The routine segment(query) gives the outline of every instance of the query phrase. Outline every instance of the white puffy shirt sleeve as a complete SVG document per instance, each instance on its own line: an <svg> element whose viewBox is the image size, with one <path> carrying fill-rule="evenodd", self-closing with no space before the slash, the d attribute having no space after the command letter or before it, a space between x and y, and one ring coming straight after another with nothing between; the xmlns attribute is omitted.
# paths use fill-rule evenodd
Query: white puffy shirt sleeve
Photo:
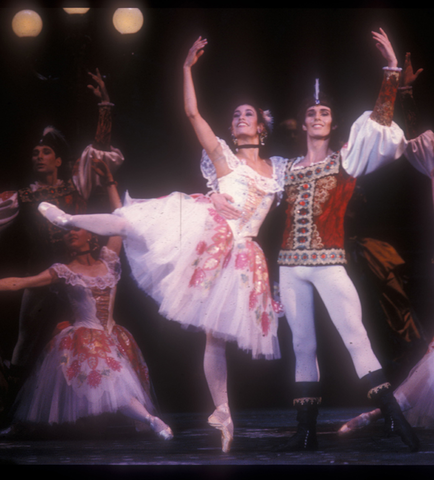
<svg viewBox="0 0 434 480"><path fill-rule="evenodd" d="M434 175L434 131L428 130L412 140L407 140L407 146L404 153L405 156L414 168L415 167L420 172L427 176L432 178Z"/></svg>
<svg viewBox="0 0 434 480"><path fill-rule="evenodd" d="M86 200L88 199L94 187L101 185L99 178L92 169L92 157L102 160L107 164L111 172L114 173L124 161L124 157L122 153L119 149L110 146L110 151L104 151L96 149L91 145L88 145L84 150L79 160L72 178L77 189L81 196Z"/></svg>
<svg viewBox="0 0 434 480"><path fill-rule="evenodd" d="M406 142L403 130L394 122L389 126L382 125L378 123L370 118L371 112L367 111L362 114L352 126L348 142L341 148L342 163L343 167L347 173L353 177L358 177L372 172L392 162L402 156L406 147Z"/></svg>
<svg viewBox="0 0 434 480"><path fill-rule="evenodd" d="M14 191L8 191L6 192L0 193L0 233L10 225L13 223L14 219L18 216L19 212L19 208L18 193Z"/></svg>

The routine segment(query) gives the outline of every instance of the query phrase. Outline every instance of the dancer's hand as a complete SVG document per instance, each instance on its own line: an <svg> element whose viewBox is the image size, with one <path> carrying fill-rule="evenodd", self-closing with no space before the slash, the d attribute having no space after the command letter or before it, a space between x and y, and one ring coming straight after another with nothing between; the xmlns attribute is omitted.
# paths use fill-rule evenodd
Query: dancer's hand
<svg viewBox="0 0 434 480"><path fill-rule="evenodd" d="M213 193L210 198L217 212L226 219L236 219L240 218L242 214L240 210L239 210L228 202L233 202L233 198L229 194L225 194Z"/></svg>
<svg viewBox="0 0 434 480"><path fill-rule="evenodd" d="M113 177L108 166L107 165L102 159L98 159L96 156L92 155L91 160L91 167L94 172L101 177L103 183L107 184L113 182Z"/></svg>
<svg viewBox="0 0 434 480"><path fill-rule="evenodd" d="M404 86L408 86L412 84L423 70L423 68L418 69L416 72L414 72L411 60L411 53L407 52L405 56L404 67L403 66L402 77L402 85Z"/></svg>
<svg viewBox="0 0 434 480"><path fill-rule="evenodd" d="M90 72L88 72L89 74L96 83L97 85L96 86L92 85L93 84L88 85L88 88L93 91L94 94L100 99L101 103L109 103L110 99L103 78L100 73L98 67L96 70L96 74L94 74Z"/></svg>
<svg viewBox="0 0 434 480"><path fill-rule="evenodd" d="M188 67L189 68L193 66L204 52L204 48L207 43L207 39L202 39L201 35L195 42L189 51L186 59L184 63L184 67Z"/></svg>
<svg viewBox="0 0 434 480"><path fill-rule="evenodd" d="M392 46L384 30L380 28L380 33L376 32L372 32L373 38L377 41L376 46L380 51L385 59L387 60L389 68L397 68L398 64L396 56Z"/></svg>

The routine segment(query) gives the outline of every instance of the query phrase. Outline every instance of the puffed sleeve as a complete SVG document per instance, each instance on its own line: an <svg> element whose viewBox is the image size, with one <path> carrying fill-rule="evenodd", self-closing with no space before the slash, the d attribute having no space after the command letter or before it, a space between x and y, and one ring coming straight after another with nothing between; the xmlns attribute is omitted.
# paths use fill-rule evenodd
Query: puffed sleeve
<svg viewBox="0 0 434 480"><path fill-rule="evenodd" d="M102 160L107 164L111 172L114 173L124 161L124 156L120 150L111 146L112 114L113 104L109 103L101 103L99 106L99 114L97 128L93 143L85 148L80 158L76 163L72 177L75 185L81 196L87 200L89 197L93 188L101 185L99 178L92 170L92 157Z"/></svg>
<svg viewBox="0 0 434 480"><path fill-rule="evenodd" d="M342 160L342 164L347 173L353 177L358 177L372 172L392 162L402 156L405 150L406 144L403 130L394 122L389 126L381 125L370 118L371 112L368 111L361 115L352 126L348 142L341 148Z"/></svg>
<svg viewBox="0 0 434 480"><path fill-rule="evenodd" d="M12 224L14 219L18 216L19 212L19 208L18 193L13 191L9 191L0 193L0 232Z"/></svg>
<svg viewBox="0 0 434 480"><path fill-rule="evenodd" d="M420 172L427 176L432 178L434 175L434 134L430 129L415 138L407 142L407 146L404 153L405 156L414 168L415 167Z"/></svg>
<svg viewBox="0 0 434 480"><path fill-rule="evenodd" d="M373 111L362 114L352 126L348 142L341 150L343 167L349 175L356 177L370 173L381 167L386 165L401 157L404 152L406 144L403 130L392 120L401 69L393 69L385 68L381 88Z"/></svg>
<svg viewBox="0 0 434 480"><path fill-rule="evenodd" d="M200 165L201 171L203 176L207 181L207 187L211 189L212 192L219 192L219 188L217 175L215 167L205 150L203 150ZM233 171L240 163L240 162L230 149L226 142L222 138L217 138L222 148L228 167Z"/></svg>

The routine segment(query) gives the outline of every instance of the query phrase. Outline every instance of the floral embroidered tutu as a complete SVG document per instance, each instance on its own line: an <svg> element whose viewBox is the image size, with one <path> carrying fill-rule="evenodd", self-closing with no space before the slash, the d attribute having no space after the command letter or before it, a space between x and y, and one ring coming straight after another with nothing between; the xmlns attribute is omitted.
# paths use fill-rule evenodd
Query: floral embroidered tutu
<svg viewBox="0 0 434 480"><path fill-rule="evenodd" d="M108 273L101 277L89 277L72 272L66 265L56 264L51 267L51 272L59 278L60 289L64 288L70 304L73 320L59 323L51 341L47 346L40 364L25 384L17 397L17 406L14 416L19 421L37 423L55 423L74 422L79 418L109 412L114 413L121 407L129 404L132 397L138 399L153 415L156 411L153 401L148 369L141 352L130 332L114 323L111 314L112 296L120 275L119 257L104 246L100 258L107 264Z"/></svg>
<svg viewBox="0 0 434 480"><path fill-rule="evenodd" d="M187 195L177 191L163 198L144 200L131 199L127 194L124 206L113 213L128 220L130 227L124 245L133 276L141 289L157 301L160 306L159 312L168 319L211 333L217 337L237 342L239 348L251 352L253 358L280 358L280 353L277 333L278 319L276 314L277 306L271 295L266 261L260 246L251 239L256 235L278 192L283 188L283 169L277 169L284 161L278 157L274 158L275 172L282 171L282 175L271 178L262 177L249 167L238 160L223 142L225 154L233 171L219 180L220 191L229 193L235 200L235 205L243 211L242 218L236 221L226 220L216 212L209 198L203 195Z"/></svg>

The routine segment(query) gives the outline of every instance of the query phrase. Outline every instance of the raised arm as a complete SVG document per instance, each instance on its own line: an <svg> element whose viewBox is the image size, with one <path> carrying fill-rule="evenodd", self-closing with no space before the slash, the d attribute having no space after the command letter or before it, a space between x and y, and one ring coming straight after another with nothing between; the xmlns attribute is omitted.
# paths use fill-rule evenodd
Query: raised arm
<svg viewBox="0 0 434 480"><path fill-rule="evenodd" d="M395 103L400 76L401 69L399 69L397 59L393 48L384 30L380 29L380 32L372 32L373 38L377 41L376 46L387 61L387 67L386 67L380 92L370 117L373 120L382 125L389 126L392 124Z"/></svg>
<svg viewBox="0 0 434 480"><path fill-rule="evenodd" d="M117 188L117 182L115 182L112 174L106 163L102 160L95 157L92 158L92 170L100 177L101 183L105 188L106 186L111 211L121 207L122 203ZM119 255L122 247L122 237L118 236L110 236L106 246Z"/></svg>
<svg viewBox="0 0 434 480"><path fill-rule="evenodd" d="M224 176L230 172L225 159L222 148L216 136L208 124L199 113L196 94L192 74L192 68L196 63L199 58L203 55L207 40L199 37L190 49L183 66L184 90L184 106L185 112L193 127L199 141L213 163L216 169L217 177Z"/></svg>
<svg viewBox="0 0 434 480"><path fill-rule="evenodd" d="M112 121L112 109L114 105L110 102L110 98L103 78L98 69L96 69L96 74L89 72L96 85L89 84L88 87L100 101L98 105L99 109L98 123L95 136L92 144L88 145L84 150L81 156L77 161L74 166L72 177L75 185L81 196L86 200L89 198L95 186L99 184L99 179L92 174L92 158L96 156L106 162L112 172L116 171L125 160L121 151L111 145Z"/></svg>
<svg viewBox="0 0 434 480"><path fill-rule="evenodd" d="M343 167L350 176L357 177L370 173L398 159L404 152L406 143L403 131L393 120L395 101L401 73L393 48L385 32L381 28L379 33L372 32L378 48L387 62L384 72L381 88L373 112L364 112L352 126L347 144L341 150Z"/></svg>
<svg viewBox="0 0 434 480"><path fill-rule="evenodd" d="M103 78L98 69L96 69L96 74L89 72L89 74L94 81L96 85L89 84L88 87L100 101L98 105L99 107L99 115L97 128L94 141L93 142L93 148L104 151L109 151L111 143L112 121L112 109L113 105L110 101L109 95Z"/></svg>
<svg viewBox="0 0 434 480"><path fill-rule="evenodd" d="M411 139L416 138L420 131L416 106L413 96L413 88L412 86L414 82L423 70L422 67L415 72L412 65L411 56L411 52L406 52L402 76L402 84L398 89L398 97L404 117L406 139Z"/></svg>
<svg viewBox="0 0 434 480"><path fill-rule="evenodd" d="M51 284L55 282L55 277L52 276L49 269L35 276L23 277L11 277L0 279L0 291L16 291L21 290L27 288L32 288L46 286Z"/></svg>

